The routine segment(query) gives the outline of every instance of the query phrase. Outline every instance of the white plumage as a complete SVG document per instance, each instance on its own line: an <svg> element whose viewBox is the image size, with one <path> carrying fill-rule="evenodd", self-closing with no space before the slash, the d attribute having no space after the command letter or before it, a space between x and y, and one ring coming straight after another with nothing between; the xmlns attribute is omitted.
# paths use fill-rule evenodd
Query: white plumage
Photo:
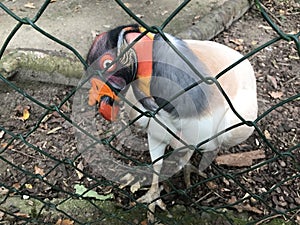
<svg viewBox="0 0 300 225"><path fill-rule="evenodd" d="M231 109L228 103L216 85L211 85L213 97L209 103L209 112L194 118L181 118L175 119L167 113L162 111L157 115L157 119L161 121L188 144L196 145L201 142L230 127L241 122L241 121ZM226 93L235 109L245 120L252 121L257 118L257 108L256 81L253 69L249 61L245 60L227 72L217 80ZM236 51L226 46L210 41L185 40L189 47L194 53L205 65L213 77L232 64L242 58L242 55ZM167 145L171 145L175 149L183 146L173 136L154 120L147 117L138 120L139 125L147 128L149 148L152 161L154 161L163 155ZM210 152L215 151L222 146L229 147L237 145L247 139L252 133L254 128L246 125L243 125L221 135L200 147L206 152L212 155L207 156L204 152L204 157L199 164L199 170L203 171L212 161L217 152ZM146 195L138 200L149 203L154 199L159 197L159 178L154 172L152 186ZM135 97L130 88L126 96L131 102L144 111L147 111ZM180 170L188 161L193 152L191 150L185 159L181 159L177 169ZM140 113L127 107L130 115L133 118L137 117ZM159 173L162 163L161 159L154 165L154 170ZM164 206L160 200L155 203L150 204L149 209L153 211L156 203L164 209ZM152 218L153 214L147 215Z"/></svg>
<svg viewBox="0 0 300 225"><path fill-rule="evenodd" d="M156 118L170 130L189 145L196 146L203 141L234 125L242 122L234 113L223 95L215 84L209 85L203 83L193 89L187 91L188 95L172 102L172 107L162 109L156 114ZM153 58L153 69L150 82L146 79L141 90L138 85L129 88L126 93L126 98L137 107L144 111L163 105L161 99L156 98L155 94L159 95L168 100L170 93L176 93L177 89L186 88L191 82L200 80L173 50L158 35L153 38L145 38L143 43L134 48L136 56L131 52L124 61L130 61L130 57L135 59L143 58ZM206 77L214 77L229 66L242 58L241 54L226 46L211 41L181 40L167 35L172 44L191 62L200 73ZM218 81L238 114L246 120L253 121L257 116L256 80L253 69L248 60L244 60L219 78ZM147 117L143 117L136 122L147 130L149 149L154 170L152 184L148 192L137 201L150 203L148 207L150 211L148 215L149 220L153 221L153 214L156 205L166 208L160 199L159 176L163 162L162 157L167 146L170 145L175 149L185 146L154 119ZM236 145L247 139L252 133L255 128L243 125L222 134L198 147L204 152L202 159L199 165L199 171L204 170L213 160L218 148L222 146L229 147ZM90 51L89 56L91 62L100 57L105 54L107 43L120 49L120 44L129 44L133 38L139 35L139 27L131 27L133 31L130 34L130 28L125 26L101 35L94 43ZM112 111L113 107L109 105L108 98L116 100L106 87L105 92L95 87L90 92L90 101L94 103L94 98L101 103L101 96L106 96L106 100L99 110L109 118L108 112ZM128 74L123 74L114 71L106 76L114 86L125 89L120 81L123 75L128 85ZM174 173L184 167L194 152L188 148L182 148L181 152L185 152L184 157L177 161ZM136 118L140 113L125 104L131 118ZM123 65L125 72L136 71L131 63L127 68ZM112 37L118 37L118 44L109 42ZM139 74L133 74L131 79L139 81ZM137 73L142 73L137 62ZM137 98L137 95L146 97L142 100ZM153 44L153 48L145 45L148 43ZM152 52L139 52L152 49ZM187 102L190 96L192 102ZM173 159L171 154L168 160ZM96 94L99 90L103 93ZM175 115L176 109L179 115ZM199 97L194 95L199 93Z"/></svg>

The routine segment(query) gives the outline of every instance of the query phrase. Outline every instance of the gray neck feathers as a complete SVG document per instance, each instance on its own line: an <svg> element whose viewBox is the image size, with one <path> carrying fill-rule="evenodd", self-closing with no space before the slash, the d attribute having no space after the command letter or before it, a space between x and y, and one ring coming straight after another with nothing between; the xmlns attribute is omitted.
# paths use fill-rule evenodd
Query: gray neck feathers
<svg viewBox="0 0 300 225"><path fill-rule="evenodd" d="M209 86L203 83L201 79L188 65L163 39L159 34L155 36L153 48L153 73L150 87L151 93L157 104L172 115L176 117L180 117L184 118L189 117L193 117L206 112L209 106L209 99L211 95ZM187 46L185 42L169 35L167 35L172 44L188 59L201 75L205 77L210 76L204 64L199 61L199 60ZM201 83L188 90L188 87L197 83ZM173 99L176 95L180 95L174 99Z"/></svg>

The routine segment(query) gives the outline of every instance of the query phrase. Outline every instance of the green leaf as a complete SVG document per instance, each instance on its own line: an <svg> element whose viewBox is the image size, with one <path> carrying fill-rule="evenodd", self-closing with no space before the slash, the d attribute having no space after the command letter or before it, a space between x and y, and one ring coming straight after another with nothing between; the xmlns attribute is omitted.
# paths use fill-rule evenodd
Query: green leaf
<svg viewBox="0 0 300 225"><path fill-rule="evenodd" d="M103 195L99 195L96 191L90 190L89 190L83 185L76 184L74 187L75 189L75 193L82 196L82 197L93 198L97 199L98 200L103 200L101 201L105 200L110 199L114 197L113 194Z"/></svg>

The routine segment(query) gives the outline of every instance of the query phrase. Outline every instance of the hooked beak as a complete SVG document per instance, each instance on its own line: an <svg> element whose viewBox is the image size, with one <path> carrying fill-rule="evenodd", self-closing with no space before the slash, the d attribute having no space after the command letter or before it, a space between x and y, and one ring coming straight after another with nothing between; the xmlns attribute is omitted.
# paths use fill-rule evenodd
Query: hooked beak
<svg viewBox="0 0 300 225"><path fill-rule="evenodd" d="M91 82L91 86L92 86L89 91L89 99L88 103L91 107L97 103L99 104L98 110L101 115L107 120L111 121L115 121L117 118L119 110L119 98L109 86L100 80L92 77Z"/></svg>

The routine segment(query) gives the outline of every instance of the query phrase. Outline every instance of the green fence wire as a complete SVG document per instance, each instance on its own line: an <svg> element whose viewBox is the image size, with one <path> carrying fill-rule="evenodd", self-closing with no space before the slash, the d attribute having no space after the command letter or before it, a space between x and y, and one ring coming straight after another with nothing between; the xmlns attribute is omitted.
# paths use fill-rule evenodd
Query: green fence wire
<svg viewBox="0 0 300 225"><path fill-rule="evenodd" d="M83 155L74 149L70 155L57 157L38 143L32 143L30 137L34 136L50 115L56 114L56 116L83 133L93 141L85 148L92 149L99 143L104 144L112 149L117 155L140 165L146 165L128 156L112 144L116 137L134 123L133 121L113 135L106 138L100 139L82 128L80 124L74 121L64 107L69 103L88 78L77 87L70 90L63 99L50 105L44 103L34 97L16 83L0 74L0 78L4 85L40 108L41 113L35 123L23 130L17 131L12 131L9 126L0 125L0 136L6 135L6 142L0 146L0 161L10 175L11 180L7 179L1 173L0 184L0 219L12 224L144 224L147 206L136 202L137 195L126 188L120 187L120 185L96 175L78 163ZM188 188L181 188L174 184L171 178L165 182L169 189L166 193L162 193L161 197L172 202L172 198L186 199L181 203L188 202L186 206L182 208L174 206L170 207L170 212L174 217L168 217L165 212L158 211L155 215L163 224L201 224L204 215L213 215L213 224L260 224L275 218L281 218L289 224L296 224L300 209L300 195L297 202L289 207L281 208L275 207L272 203L272 194L287 184L295 184L298 189L293 191L299 194L300 174L299 156L300 142L286 149L280 149L272 144L264 132L259 126L259 122L275 111L291 103L299 105L300 93L283 100L259 115L255 121L246 121L238 114L218 82L218 78L244 60L279 41L295 42L294 43L300 57L300 44L299 40L300 32L295 34L288 34L282 31L271 18L262 6L260 1L256 0L255 5L260 11L262 16L273 29L278 36L258 47L218 74L215 78L203 79L206 83L215 83L225 97L232 109L241 120L239 125L246 124L250 126L254 126L256 131L267 147L271 150L272 156L249 168L234 171L222 169L214 164L210 165L214 174L198 181ZM9 44L13 38L23 26L30 26L43 35L69 50L79 59L85 69L88 66L83 57L71 46L48 33L36 24L50 4L51 0L46 0L33 18L21 18L0 2L0 8L18 22L6 39L0 50L0 59L2 58ZM286 158L290 158L290 172L278 182L268 189L263 187L258 191L245 181L245 175L261 169ZM146 23L130 10L125 3L120 0L115 2L131 17L146 29L144 36L147 32L160 33L163 37L184 61L198 74L198 72L194 67L168 40L164 32L165 28L190 1L183 1L160 26L152 26ZM201 205L202 196L197 191L204 189L203 193L209 196L215 191L216 182L238 189L244 196L231 202ZM16 164L11 156L11 149L16 146L27 151L32 156L39 155L51 163L51 168L46 171L33 171L20 164ZM71 186L60 181L49 179L51 174L60 172L65 179L74 176L79 176L84 185ZM248 215L247 219L243 220L233 215L229 209L241 210L246 208L253 213ZM155 117L155 113L144 113L140 111L141 115L136 120L143 116ZM25 204L26 213L19 210L21 204ZM41 193L34 191L35 187L42 189ZM112 197L111 192L115 198L108 200L104 200ZM206 140L198 145L199 146L210 140ZM249 203L258 207L251 207ZM195 83L190 88L199 84ZM47 194L42 194L43 190Z"/></svg>

